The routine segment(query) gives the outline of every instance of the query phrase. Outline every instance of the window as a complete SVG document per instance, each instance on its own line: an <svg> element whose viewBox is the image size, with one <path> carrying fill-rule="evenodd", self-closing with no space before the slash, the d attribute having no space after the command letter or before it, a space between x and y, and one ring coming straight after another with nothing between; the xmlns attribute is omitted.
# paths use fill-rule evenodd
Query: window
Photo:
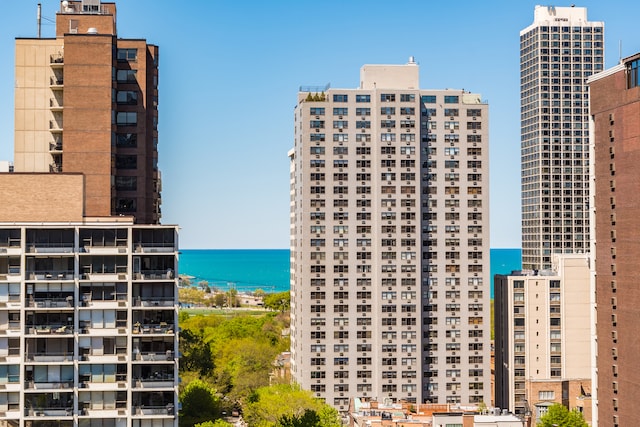
<svg viewBox="0 0 640 427"><path fill-rule="evenodd" d="M120 61L136 61L137 59L137 49L131 48L125 48L127 49L120 48L122 49L117 49L117 60Z"/></svg>
<svg viewBox="0 0 640 427"><path fill-rule="evenodd" d="M323 107L314 107L310 108L310 115L325 115L325 108Z"/></svg>
<svg viewBox="0 0 640 427"><path fill-rule="evenodd" d="M317 133L313 134L310 134L310 141L315 142L324 142L325 140L325 134L323 133Z"/></svg>
<svg viewBox="0 0 640 427"><path fill-rule="evenodd" d="M396 98L395 95L396 94L383 94L385 93L381 94L380 99L383 102L394 102Z"/></svg>
<svg viewBox="0 0 640 427"><path fill-rule="evenodd" d="M122 199L118 199L116 203L116 213L128 213L135 212L136 210L136 199L124 198Z"/></svg>
<svg viewBox="0 0 640 427"><path fill-rule="evenodd" d="M401 94L400 97L400 101L403 102L414 102L415 100L415 94Z"/></svg>
<svg viewBox="0 0 640 427"><path fill-rule="evenodd" d="M333 102L348 102L348 95L344 94L334 94L333 97Z"/></svg>
<svg viewBox="0 0 640 427"><path fill-rule="evenodd" d="M459 109L445 108L444 113L444 115L449 117L458 116L459 114Z"/></svg>
<svg viewBox="0 0 640 427"><path fill-rule="evenodd" d="M136 81L136 74L137 70L117 70L117 72L116 76L117 82L124 83L135 83Z"/></svg>
<svg viewBox="0 0 640 427"><path fill-rule="evenodd" d="M359 116L369 116L371 111L371 109L369 108L356 108L356 115Z"/></svg>
<svg viewBox="0 0 640 427"><path fill-rule="evenodd" d="M137 155L116 155L116 169L137 169Z"/></svg>
<svg viewBox="0 0 640 427"><path fill-rule="evenodd" d="M348 113L348 108L344 107L342 108L333 108L333 115L347 115Z"/></svg>
<svg viewBox="0 0 640 427"><path fill-rule="evenodd" d="M425 95L421 96L421 101L422 103L426 103L435 104L436 102L436 95Z"/></svg>
<svg viewBox="0 0 640 427"><path fill-rule="evenodd" d="M369 103L370 101L370 95L356 95L356 103Z"/></svg>
<svg viewBox="0 0 640 427"><path fill-rule="evenodd" d="M137 134L133 133L117 133L116 136L116 147L137 147Z"/></svg>
<svg viewBox="0 0 640 427"><path fill-rule="evenodd" d="M117 191L137 191L137 177L119 176L115 176L115 186Z"/></svg>
<svg viewBox="0 0 640 427"><path fill-rule="evenodd" d="M640 64L640 58L630 62L626 64L627 74L627 90L635 87L640 86L640 76L639 72Z"/></svg>
<svg viewBox="0 0 640 427"><path fill-rule="evenodd" d="M459 97L457 96L449 95L445 95L444 100L445 103L459 103Z"/></svg>
<svg viewBox="0 0 640 427"><path fill-rule="evenodd" d="M133 105L137 104L138 98L138 93L135 91L118 91L116 97L116 102L119 104L124 104Z"/></svg>
<svg viewBox="0 0 640 427"><path fill-rule="evenodd" d="M135 112L117 112L116 117L116 123L119 125L136 125L137 123L137 113Z"/></svg>

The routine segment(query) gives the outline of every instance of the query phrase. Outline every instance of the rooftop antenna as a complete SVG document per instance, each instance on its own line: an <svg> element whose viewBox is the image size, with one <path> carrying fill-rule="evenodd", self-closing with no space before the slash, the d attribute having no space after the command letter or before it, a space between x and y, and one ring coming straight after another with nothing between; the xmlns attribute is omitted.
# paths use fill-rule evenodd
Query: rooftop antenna
<svg viewBox="0 0 640 427"><path fill-rule="evenodd" d="M37 6L37 24L38 38L41 38L41 3L38 3Z"/></svg>
<svg viewBox="0 0 640 427"><path fill-rule="evenodd" d="M622 42L620 38L619 43L619 62L622 63Z"/></svg>

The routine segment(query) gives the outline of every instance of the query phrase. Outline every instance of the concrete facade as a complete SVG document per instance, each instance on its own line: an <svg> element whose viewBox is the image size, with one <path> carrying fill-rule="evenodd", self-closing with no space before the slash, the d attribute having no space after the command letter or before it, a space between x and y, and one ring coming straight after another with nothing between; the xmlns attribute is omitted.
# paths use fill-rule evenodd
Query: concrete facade
<svg viewBox="0 0 640 427"><path fill-rule="evenodd" d="M350 397L419 403L458 404L490 403L488 156L488 106L478 95L459 90L419 90L417 63L403 65L364 65L361 74L361 89L301 88L294 116L296 146L288 153L291 161L291 258L292 374L296 382L341 411L346 411Z"/></svg>
<svg viewBox="0 0 640 427"><path fill-rule="evenodd" d="M619 65L593 77L590 82L592 125L594 137L592 145L594 156L593 178L595 230L594 255L597 302L597 332L598 340L597 353L598 367L597 404L599 425L623 426L640 424L640 416L635 405L640 397L640 373L637 368L637 359L640 349L636 327L640 314L640 295L637 288L637 266L638 242L640 238L640 198L638 190L638 163L640 159L640 86L638 82L638 70L640 53L621 61Z"/></svg>
<svg viewBox="0 0 640 427"><path fill-rule="evenodd" d="M546 411L546 404L561 403L570 409L579 408L584 411L584 400L591 397L592 351L592 296L588 254L554 255L554 270L539 273L521 272L508 276L496 275L494 299L495 313L496 381L496 405L522 415L529 411L538 417ZM589 407L584 413L587 417L591 412Z"/></svg>
<svg viewBox="0 0 640 427"><path fill-rule="evenodd" d="M587 21L587 8L573 7L535 6L534 23L520 32L522 205L522 234L523 268L529 270L551 269L552 253L584 253L589 251L589 128L589 96L586 83L586 78L604 69L604 23Z"/></svg>

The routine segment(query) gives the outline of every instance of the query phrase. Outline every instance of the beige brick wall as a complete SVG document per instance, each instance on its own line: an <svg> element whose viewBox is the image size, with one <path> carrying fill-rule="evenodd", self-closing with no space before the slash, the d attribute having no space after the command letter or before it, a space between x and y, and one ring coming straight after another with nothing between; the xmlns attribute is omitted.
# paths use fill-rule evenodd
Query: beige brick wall
<svg viewBox="0 0 640 427"><path fill-rule="evenodd" d="M0 174L0 218L0 222L38 222L45 221L54 222L81 221L83 217L83 209L84 189L83 176L79 174Z"/></svg>

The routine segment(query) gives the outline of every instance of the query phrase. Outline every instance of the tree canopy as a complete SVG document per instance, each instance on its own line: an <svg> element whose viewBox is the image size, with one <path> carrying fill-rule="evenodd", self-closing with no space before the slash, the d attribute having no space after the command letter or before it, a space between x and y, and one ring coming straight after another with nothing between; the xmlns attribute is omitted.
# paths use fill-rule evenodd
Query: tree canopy
<svg viewBox="0 0 640 427"><path fill-rule="evenodd" d="M338 412L332 407L313 397L312 393L301 389L297 386L288 384L279 384L258 389L249 397L248 402L244 407L244 417L250 427L337 427L341 425Z"/></svg>
<svg viewBox="0 0 640 427"><path fill-rule="evenodd" d="M264 306L272 310L277 311L284 313L290 309L290 292L288 291L283 292L268 294L264 297Z"/></svg>
<svg viewBox="0 0 640 427"><path fill-rule="evenodd" d="M548 408L547 413L541 417L541 421L538 425L538 427L552 427L556 426L561 427L589 427L582 414L576 410L569 411L567 408L560 404L554 404Z"/></svg>
<svg viewBox="0 0 640 427"><path fill-rule="evenodd" d="M203 381L198 379L194 379L188 384L180 395L180 401L182 405L179 422L181 427L190 427L197 423L215 420L221 416L221 407L220 402L213 389Z"/></svg>

